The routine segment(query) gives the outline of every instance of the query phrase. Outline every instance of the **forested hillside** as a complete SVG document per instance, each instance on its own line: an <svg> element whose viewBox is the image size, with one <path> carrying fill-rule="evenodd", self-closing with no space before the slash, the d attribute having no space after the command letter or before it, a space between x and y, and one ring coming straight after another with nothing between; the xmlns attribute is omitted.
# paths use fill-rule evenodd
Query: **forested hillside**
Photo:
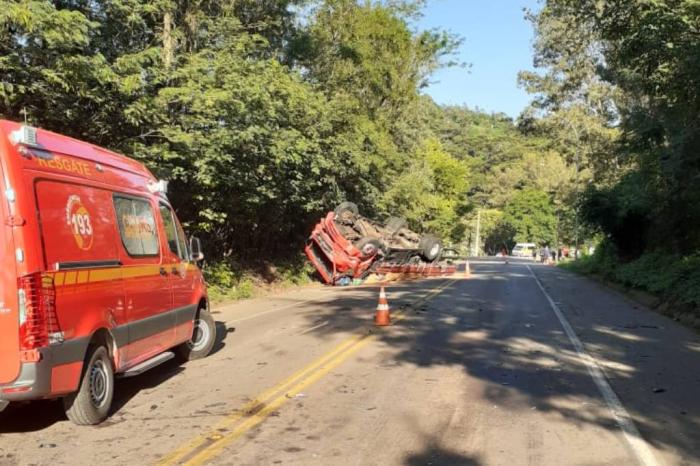
<svg viewBox="0 0 700 466"><path fill-rule="evenodd" d="M578 166L590 172L590 178L581 184L578 208L582 220L605 239L595 257L583 264L588 270L659 295L669 300L695 306L700 304L700 186L700 3L695 0L664 0L654 1L620 0L616 2L548 0L539 14L531 16L537 32L535 63L544 69L541 74L521 73L521 82L537 96L529 113L572 135Z"/></svg>
<svg viewBox="0 0 700 466"><path fill-rule="evenodd" d="M459 107L439 107L421 93L436 68L461 65L451 58L461 39L442 31L420 31L414 25L424 1L359 2L352 0L243 0L186 2L166 0L56 1L0 1L0 115L87 140L144 161L158 176L171 181L169 196L188 229L204 239L210 264L219 264L220 275L230 277L229 270L296 258L312 224L326 211L345 199L356 202L364 214L381 218L391 215L404 216L413 228L438 233L458 247L494 251L517 239L548 242L572 238L567 200L571 194L572 164L535 120L520 128L504 115L489 115ZM481 244L475 244L475 219L482 216ZM546 218L544 222L529 222L529 209Z"/></svg>
<svg viewBox="0 0 700 466"><path fill-rule="evenodd" d="M381 219L391 215L405 217L413 229L435 232L465 251L493 253L520 240L556 246L590 244L592 239L604 239L595 261L586 263L593 270L636 287L674 295L697 305L700 210L700 145L698 68L700 8L695 0L642 2L627 0L613 2L548 0L530 17L536 32L534 63L538 72L523 72L518 79L534 100L516 120L463 107L440 107L422 92L437 68L462 65L452 59L461 39L441 30L422 31L415 26L425 1L288 0L158 1L126 0L92 1L0 0L0 115L84 139L140 159L160 177L170 180L170 198L189 231L203 238L213 275L226 284L259 265L294 263L312 224L341 200L354 200L364 214ZM660 274L651 274L645 264L656 264Z"/></svg>

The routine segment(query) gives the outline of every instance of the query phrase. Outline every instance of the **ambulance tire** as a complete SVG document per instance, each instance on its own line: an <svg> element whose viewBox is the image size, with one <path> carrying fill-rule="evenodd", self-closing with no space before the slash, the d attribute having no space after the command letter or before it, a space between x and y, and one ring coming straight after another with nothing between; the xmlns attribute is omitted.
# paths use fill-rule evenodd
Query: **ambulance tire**
<svg viewBox="0 0 700 466"><path fill-rule="evenodd" d="M209 355L215 345L216 339L216 325L214 320L210 313L204 309L200 309L197 317L194 323L193 335L191 340L180 345L176 348L176 352L180 358L185 361L201 359Z"/></svg>
<svg viewBox="0 0 700 466"><path fill-rule="evenodd" d="M92 346L83 369L83 373L79 390L63 398L63 404L66 415L70 421L77 425L95 425L100 423L108 417L114 393L114 371L107 347L101 346Z"/></svg>

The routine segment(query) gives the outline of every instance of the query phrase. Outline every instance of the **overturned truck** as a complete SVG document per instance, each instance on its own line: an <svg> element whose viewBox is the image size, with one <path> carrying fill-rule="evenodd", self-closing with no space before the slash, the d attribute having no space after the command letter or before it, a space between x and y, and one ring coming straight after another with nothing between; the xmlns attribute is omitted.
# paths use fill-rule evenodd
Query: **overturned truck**
<svg viewBox="0 0 700 466"><path fill-rule="evenodd" d="M346 279L363 279L372 272L385 273L391 271L431 274L436 270L435 265L440 259L443 249L442 241L432 234L420 235L408 229L405 220L392 216L383 225L360 215L357 206L350 202L343 202L335 210L330 212L316 225L307 241L305 249L306 254L324 281L329 284L337 284Z"/></svg>

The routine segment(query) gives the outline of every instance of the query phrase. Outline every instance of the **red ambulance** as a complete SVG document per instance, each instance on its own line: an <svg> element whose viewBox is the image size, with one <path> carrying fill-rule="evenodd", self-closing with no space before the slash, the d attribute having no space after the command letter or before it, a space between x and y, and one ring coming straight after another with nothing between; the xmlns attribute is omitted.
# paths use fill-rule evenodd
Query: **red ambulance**
<svg viewBox="0 0 700 466"><path fill-rule="evenodd" d="M80 425L98 424L108 416L114 391L114 375L133 376L143 372L177 355L189 360L207 356L215 342L215 324L209 312L205 282L196 263L202 259L201 246L196 238L187 239L165 194L166 183L157 180L141 163L91 144L10 121L0 121L0 411L13 401L62 398L68 419Z"/></svg>

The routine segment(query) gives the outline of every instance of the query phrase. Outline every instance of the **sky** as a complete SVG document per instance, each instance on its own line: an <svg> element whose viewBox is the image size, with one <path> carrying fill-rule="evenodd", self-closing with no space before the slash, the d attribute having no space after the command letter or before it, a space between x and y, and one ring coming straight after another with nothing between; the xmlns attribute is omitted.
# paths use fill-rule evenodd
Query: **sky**
<svg viewBox="0 0 700 466"><path fill-rule="evenodd" d="M489 112L504 112L515 119L530 101L528 94L517 86L517 73L521 70L532 69L532 48L533 32L531 24L524 19L523 7L537 10L538 0L430 0L422 18L417 25L419 29L441 28L457 34L465 39L457 54L458 61L470 64L468 68L452 68L440 70L431 78L431 85L423 91L430 95L439 104L462 104Z"/></svg>

